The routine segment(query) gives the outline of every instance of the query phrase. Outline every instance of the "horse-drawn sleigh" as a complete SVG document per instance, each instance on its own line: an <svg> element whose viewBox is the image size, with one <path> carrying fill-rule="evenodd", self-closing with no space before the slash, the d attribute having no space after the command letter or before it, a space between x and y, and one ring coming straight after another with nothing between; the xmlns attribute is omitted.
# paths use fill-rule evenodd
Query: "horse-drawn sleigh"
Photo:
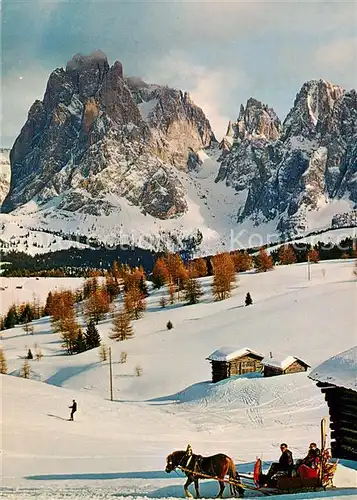
<svg viewBox="0 0 357 500"><path fill-rule="evenodd" d="M338 461L333 461L326 446L326 421L324 418L321 422L321 454L316 468L312 468L302 465L292 474L277 474L267 480L267 476L262 473L262 460L258 457L252 474L239 474L232 459L226 455L220 454L207 457L193 454L190 444L185 451L175 451L167 457L165 471L169 473L176 469L182 470L188 478L184 486L185 497L193 497L187 488L194 482L196 498L199 498L199 479L206 479L216 480L219 484L218 498L222 498L226 483L230 485L231 494L236 497L243 497L245 488L266 495L285 493L294 493L312 490L314 491L323 490L333 486L333 479L337 466Z"/></svg>

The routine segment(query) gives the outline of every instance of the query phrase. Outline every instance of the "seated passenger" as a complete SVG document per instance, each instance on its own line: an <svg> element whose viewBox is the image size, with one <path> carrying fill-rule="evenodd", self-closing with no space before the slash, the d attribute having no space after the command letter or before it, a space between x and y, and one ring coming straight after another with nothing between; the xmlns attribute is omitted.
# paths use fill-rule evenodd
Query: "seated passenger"
<svg viewBox="0 0 357 500"><path fill-rule="evenodd" d="M284 473L290 477L293 466L293 459L292 452L288 448L286 443L281 443L280 448L282 453L279 459L279 463L274 463L271 465L266 477L267 481L271 480L272 477L279 472Z"/></svg>

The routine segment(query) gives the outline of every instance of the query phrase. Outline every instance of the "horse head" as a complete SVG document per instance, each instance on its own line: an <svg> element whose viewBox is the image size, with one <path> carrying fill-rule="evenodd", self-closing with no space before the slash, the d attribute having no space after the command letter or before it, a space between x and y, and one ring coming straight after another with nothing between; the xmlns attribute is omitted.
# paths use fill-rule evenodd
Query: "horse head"
<svg viewBox="0 0 357 500"><path fill-rule="evenodd" d="M166 464L165 473L169 473L176 469L178 466L183 465L183 460L187 454L187 452L185 451L174 451L174 452L168 455L166 459Z"/></svg>

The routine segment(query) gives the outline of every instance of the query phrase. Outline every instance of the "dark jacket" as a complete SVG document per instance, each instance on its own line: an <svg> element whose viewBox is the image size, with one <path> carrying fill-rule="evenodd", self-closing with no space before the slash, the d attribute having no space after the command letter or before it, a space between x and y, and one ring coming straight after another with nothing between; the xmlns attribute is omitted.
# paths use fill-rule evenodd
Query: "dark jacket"
<svg viewBox="0 0 357 500"><path fill-rule="evenodd" d="M76 410L77 412L77 403L75 402L73 402L72 406L68 407L73 410L71 411L74 413Z"/></svg>
<svg viewBox="0 0 357 500"><path fill-rule="evenodd" d="M290 470L293 465L293 458L292 453L291 451L287 449L282 453L280 458L279 461L279 468L281 471Z"/></svg>
<svg viewBox="0 0 357 500"><path fill-rule="evenodd" d="M303 463L308 466L314 468L316 467L319 461L320 454L320 450L317 448L315 449L310 449L307 455L303 460Z"/></svg>

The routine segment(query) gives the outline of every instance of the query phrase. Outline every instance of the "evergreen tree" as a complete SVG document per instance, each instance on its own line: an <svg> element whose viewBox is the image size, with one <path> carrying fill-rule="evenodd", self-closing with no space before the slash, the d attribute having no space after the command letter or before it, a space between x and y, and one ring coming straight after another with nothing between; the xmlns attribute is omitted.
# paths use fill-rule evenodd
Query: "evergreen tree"
<svg viewBox="0 0 357 500"><path fill-rule="evenodd" d="M20 324L32 322L34 318L34 313L29 303L26 303L22 309L19 319Z"/></svg>
<svg viewBox="0 0 357 500"><path fill-rule="evenodd" d="M79 329L77 335L77 336L74 342L73 351L77 353L80 353L86 351L87 347L86 342L86 340L83 334L81 329Z"/></svg>
<svg viewBox="0 0 357 500"><path fill-rule="evenodd" d="M48 316L52 314L51 312L52 300L52 293L50 290L47 296L44 311L44 316Z"/></svg>
<svg viewBox="0 0 357 500"><path fill-rule="evenodd" d="M3 374L7 374L7 364L5 354L2 348L0 346L0 373Z"/></svg>
<svg viewBox="0 0 357 500"><path fill-rule="evenodd" d="M126 311L119 311L115 316L113 322L112 334L108 337L113 340L122 341L131 338L134 336L133 330L131 324L130 314Z"/></svg>
<svg viewBox="0 0 357 500"><path fill-rule="evenodd" d="M32 360L33 359L33 355L31 351L31 349L29 349L28 352L26 359Z"/></svg>
<svg viewBox="0 0 357 500"><path fill-rule="evenodd" d="M203 292L200 284L197 280L193 278L189 278L186 283L185 285L184 294L184 301L185 299L187 305L191 305L196 304L199 302L199 298L203 295Z"/></svg>
<svg viewBox="0 0 357 500"><path fill-rule="evenodd" d="M170 330L173 328L173 325L171 321L169 320L166 325L167 329Z"/></svg>
<svg viewBox="0 0 357 500"><path fill-rule="evenodd" d="M85 340L86 348L89 349L95 348L100 346L101 338L93 320L91 320L88 325L85 334Z"/></svg>
<svg viewBox="0 0 357 500"><path fill-rule="evenodd" d="M245 306L249 306L249 305L253 304L253 301L249 292L246 294L245 301Z"/></svg>
<svg viewBox="0 0 357 500"><path fill-rule="evenodd" d="M18 317L16 307L17 306L13 305L9 308L8 312L5 317L4 322L4 328L7 329L13 328L18 322Z"/></svg>

